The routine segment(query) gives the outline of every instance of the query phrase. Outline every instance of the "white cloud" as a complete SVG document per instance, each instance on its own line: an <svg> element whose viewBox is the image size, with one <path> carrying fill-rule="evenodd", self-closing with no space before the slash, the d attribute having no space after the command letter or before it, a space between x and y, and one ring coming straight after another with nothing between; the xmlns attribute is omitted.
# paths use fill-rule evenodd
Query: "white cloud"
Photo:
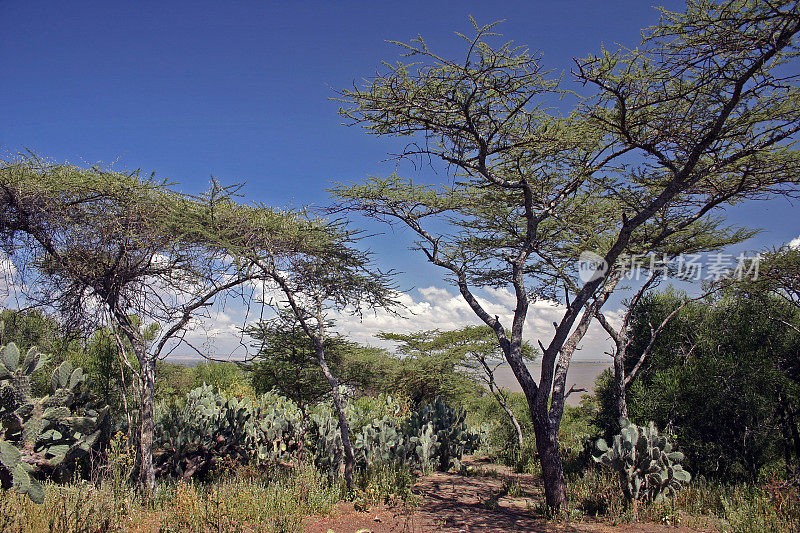
<svg viewBox="0 0 800 533"><path fill-rule="evenodd" d="M800 236L799 236L794 239L792 239L787 245L791 248L796 249L800 248Z"/></svg>
<svg viewBox="0 0 800 533"><path fill-rule="evenodd" d="M391 344L374 337L379 332L409 333L422 330L453 330L469 325L478 325L482 323L459 293L441 287L431 286L398 295L398 299L402 305L395 313L384 310L365 310L361 316L343 312L330 314L329 318L335 322L337 331L362 344L391 348ZM185 337L193 345L214 358L235 360L244 358L253 349L248 349L249 338L241 335L241 328L258 320L260 312L255 306L249 312L238 302L229 302L226 306L213 309L208 316L196 319ZM547 300L538 300L531 303L524 333L525 338L535 346L539 339L546 346L551 340L555 330L553 323L561 320L566 309L561 303ZM594 321L573 357L577 361L610 361L605 353L612 347L607 333ZM477 296L479 301L490 314L498 316L508 328L516 302L513 292L503 288L482 290ZM193 350L185 346L174 351L172 355L184 357L197 357ZM608 310L605 315L614 324L618 324L623 310ZM268 295L274 294L274 289L263 287ZM267 310L264 319L273 316L273 311Z"/></svg>
<svg viewBox="0 0 800 533"><path fill-rule="evenodd" d="M18 300L27 288L22 279L19 271L14 263L6 253L0 251L0 305L6 304L10 300Z"/></svg>
<svg viewBox="0 0 800 533"><path fill-rule="evenodd" d="M430 329L451 330L482 323L460 294L434 286L417 289L415 295L403 294L400 299L406 309L394 314L382 310L375 312L365 312L362 317L340 313L331 317L336 321L338 331L363 344L387 346L374 337L380 331L404 333ZM561 320L566 309L561 303L547 300L539 300L531 303L524 333L525 337L536 346L538 339L546 346L552 338L555 331L553 323ZM498 316L509 327L516 301L512 292L506 289L487 289L477 298L489 314ZM611 346L607 334L597 323L593 323L580 345L574 360L609 360L604 354ZM618 321L618 312L611 311L609 318L614 322Z"/></svg>

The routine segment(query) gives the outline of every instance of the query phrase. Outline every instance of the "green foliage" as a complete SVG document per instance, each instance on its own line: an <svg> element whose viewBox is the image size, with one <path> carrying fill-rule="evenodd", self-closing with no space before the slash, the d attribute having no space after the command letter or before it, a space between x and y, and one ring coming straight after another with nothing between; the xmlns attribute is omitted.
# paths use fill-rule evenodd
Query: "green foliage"
<svg viewBox="0 0 800 533"><path fill-rule="evenodd" d="M88 387L95 396L103 399L109 405L112 424L118 429L123 429L127 421L124 420L124 408L126 400L129 406L134 404L134 397L135 379L132 370L121 362L116 341L108 328L102 328L91 333L87 340L70 351L67 359L75 366L80 366L86 374ZM129 363L138 372L139 362L135 359ZM123 341L126 348L130 350L128 342Z"/></svg>
<svg viewBox="0 0 800 533"><path fill-rule="evenodd" d="M295 402L305 414L311 405L330 395L330 386L320 368L313 342L302 329L297 320L284 318L261 322L247 329L247 333L257 342L258 351L251 367L251 381L256 394L273 390ZM362 346L339 335L327 335L323 340L326 361L331 370L341 383L353 387L361 394L378 394L384 390L394 390L400 362L386 354L382 349Z"/></svg>
<svg viewBox="0 0 800 533"><path fill-rule="evenodd" d="M157 401L164 401L174 403L178 403L183 401L189 392L198 386L195 382L196 373L195 367L183 364L159 361L157 367L155 386L155 397Z"/></svg>
<svg viewBox="0 0 800 533"><path fill-rule="evenodd" d="M220 465L223 460L243 464L276 464L294 457L302 446L302 418L297 408L292 402L272 393L262 395L255 402L247 398L238 399L214 390L209 384L190 391L183 408L160 404L158 413L154 462L158 474L179 477L187 480L194 477L202 479Z"/></svg>
<svg viewBox="0 0 800 533"><path fill-rule="evenodd" d="M34 347L23 354L13 342L0 347L0 422L0 482L3 488L12 488L18 492L27 494L34 502L41 503L44 498L43 487L39 479L47 477L62 481L70 477L79 458L89 453L101 434L108 407L96 408L85 389L85 376L80 368L73 369L69 362L64 362L53 371L50 381L51 394L41 397L33 397L31 391L32 378L45 364L47 358Z"/></svg>
<svg viewBox="0 0 800 533"><path fill-rule="evenodd" d="M326 472L330 475L337 476L343 461L343 453L341 433L337 416L334 415L330 409L326 408L313 413L311 417L311 423L310 434L313 444L311 449L315 466L322 471Z"/></svg>
<svg viewBox="0 0 800 533"><path fill-rule="evenodd" d="M257 394L273 390L292 400L305 412L307 406L330 394L330 386L320 368L313 342L295 320L278 319L271 321L263 321L249 328L247 332L257 343L258 351L254 358L251 377L253 386ZM342 338L326 338L323 343L325 350L326 360L336 375L341 375L339 371L341 356L346 344Z"/></svg>
<svg viewBox="0 0 800 533"><path fill-rule="evenodd" d="M516 431L509 418L495 398L488 394L467 399L463 404L467 412L467 422L470 427L481 428L481 452L485 453L501 463L514 467L521 472L526 470L525 464L535 456L535 444L533 434L533 428L526 399L522 392L513 392L506 395L507 406L513 411L521 427L526 448L521 452L517 450L516 439Z"/></svg>
<svg viewBox="0 0 800 533"><path fill-rule="evenodd" d="M412 437L404 434L401 428L388 416L380 419L376 419L362 427L355 437L353 444L356 464L365 469L371 465L404 463L411 454L413 447Z"/></svg>
<svg viewBox="0 0 800 533"><path fill-rule="evenodd" d="M157 364L156 391L155 398L159 401L163 400L169 403L182 403L190 391L204 385L210 385L214 391L230 391L239 390L239 395L251 395L248 390L251 375L248 370L235 363L229 362L222 362L204 361L194 364L173 363L160 360Z"/></svg>
<svg viewBox="0 0 800 533"><path fill-rule="evenodd" d="M435 401L438 396L452 404L462 405L480 395L486 385L495 386L493 373L504 360L497 338L493 330L486 326L468 326L452 331L429 330L406 334L380 332L377 337L396 343L396 351L404 356L399 359L396 372L393 377L393 390L401 390L418 405ZM528 343L523 344L523 357L530 362L534 360L536 352Z"/></svg>
<svg viewBox="0 0 800 533"><path fill-rule="evenodd" d="M661 427L670 426L681 449L686 453L688 466L698 474L722 480L757 482L764 466L776 462L797 461L797 444L792 437L792 427L797 428L797 410L800 405L800 372L797 355L800 351L800 310L784 298L766 293L727 289L706 300L688 303L670 322L659 337L636 377L628 386L628 412L632 420L652 420ZM630 357L626 364L629 371L650 338L650 324L659 322L686 299L685 295L670 290L648 295L633 312ZM601 405L597 423L608 435L616 430L612 383L601 376L596 390Z"/></svg>
<svg viewBox="0 0 800 533"><path fill-rule="evenodd" d="M52 359L56 352L63 358L62 352L66 349L67 339L65 339L61 328L55 319L37 310L19 311L4 308L0 314L0 320L4 324L0 334L0 344L14 343L18 346L36 346L42 351L49 354Z"/></svg>
<svg viewBox="0 0 800 533"><path fill-rule="evenodd" d="M211 386L217 390L223 391L230 388L234 383L247 381L249 377L249 373L238 364L231 362L217 362L207 361L200 363L193 367L194 381L191 388L199 387L206 384Z"/></svg>
<svg viewBox="0 0 800 533"><path fill-rule="evenodd" d="M647 500L658 502L669 496L674 496L683 484L688 484L692 476L679 465L685 456L674 449L668 437L660 436L652 421L647 427L639 427L624 418L620 420L621 433L615 436L610 446L602 439L597 440L596 447L602 454L596 457L595 461L611 468L619 474L624 494L629 501Z"/></svg>

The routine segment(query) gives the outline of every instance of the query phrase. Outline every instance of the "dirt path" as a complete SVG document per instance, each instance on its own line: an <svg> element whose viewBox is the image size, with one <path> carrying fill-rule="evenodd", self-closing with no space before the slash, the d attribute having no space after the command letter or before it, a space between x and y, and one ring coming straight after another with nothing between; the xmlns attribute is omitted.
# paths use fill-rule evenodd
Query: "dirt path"
<svg viewBox="0 0 800 533"><path fill-rule="evenodd" d="M530 475L516 474L506 467L466 459L465 464L471 472L469 476L446 473L437 473L421 478L415 486L423 501L417 511L422 523L428 526L430 531L439 531L449 533L497 532L514 531L549 532L574 531L601 531L595 528L579 528L557 524L535 517L532 508L537 505L541 491L540 480Z"/></svg>
<svg viewBox="0 0 800 533"><path fill-rule="evenodd" d="M419 505L413 509L377 507L367 512L357 512L351 504L340 504L334 514L329 517L310 520L306 526L307 533L327 533L331 530L337 533L393 533L397 532L422 533L568 532L599 533L683 533L695 531L684 527L671 527L648 523L619 526L611 526L600 523L559 523L538 517L534 509L542 499L541 480L531 475L513 473L510 468L473 459L464 459L470 474L436 473L421 477L414 485L413 492L418 495Z"/></svg>

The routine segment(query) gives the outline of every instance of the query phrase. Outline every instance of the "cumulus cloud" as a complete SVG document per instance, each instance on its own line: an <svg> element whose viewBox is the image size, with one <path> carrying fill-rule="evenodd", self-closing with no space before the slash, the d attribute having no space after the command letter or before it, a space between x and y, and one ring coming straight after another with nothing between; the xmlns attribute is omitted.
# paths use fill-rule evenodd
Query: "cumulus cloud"
<svg viewBox="0 0 800 533"><path fill-rule="evenodd" d="M27 289L21 278L20 273L13 261L6 253L0 252L0 304L5 305L10 300L18 298L20 293Z"/></svg>
<svg viewBox="0 0 800 533"><path fill-rule="evenodd" d="M393 312L382 310L374 311L366 310L360 315L346 312L332 313L328 317L334 321L336 331L361 344L383 347L391 349L393 345L374 336L380 332L408 333L430 329L453 330L466 326L482 324L458 292L440 287L430 286L397 296L402 305ZM241 328L259 319L259 309L247 310L237 303L231 302L226 307L214 310L207 316L194 320L185 338L200 350L217 359L240 360L253 352L249 338L241 334ZM555 330L553 323L561 320L566 308L556 301L538 300L531 303L524 335L535 346L538 339L546 346L552 338ZM574 356L574 361L610 361L605 353L612 347L607 333L595 322L590 327ZM482 290L477 296L479 301L490 314L498 316L504 324L510 325L516 298L511 291L501 288ZM172 352L174 358L199 358L191 348L185 346ZM612 324L619 324L623 310L609 310L606 314ZM257 287L265 290L264 294L276 296L269 287ZM267 311L265 319L273 316L272 311Z"/></svg>
<svg viewBox="0 0 800 533"><path fill-rule="evenodd" d="M791 248L796 249L800 248L800 236L799 236L789 241L788 246Z"/></svg>
<svg viewBox="0 0 800 533"><path fill-rule="evenodd" d="M337 330L359 343L379 346L383 344L373 336L380 331L406 333L429 329L451 330L482 323L459 294L443 288L432 286L418 289L412 294L403 294L400 299L404 307L395 314L386 311L366 312L361 316L340 313L332 317L337 325ZM540 339L545 346L552 339L555 329L552 323L560 321L566 309L561 303L547 300L538 300L531 304L524 334L534 344ZM484 290L477 299L490 314L498 316L504 324L510 324L516 299L511 291L502 288ZM593 323L575 355L575 360L605 361L609 358L604 355L611 347L608 336L597 323ZM609 317L612 322L619 322L619 312L610 312Z"/></svg>

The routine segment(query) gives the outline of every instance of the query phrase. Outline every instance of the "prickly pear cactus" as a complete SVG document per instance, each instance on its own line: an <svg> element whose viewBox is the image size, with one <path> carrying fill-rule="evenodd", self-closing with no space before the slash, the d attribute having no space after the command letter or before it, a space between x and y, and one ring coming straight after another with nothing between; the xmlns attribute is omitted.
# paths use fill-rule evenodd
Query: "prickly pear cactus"
<svg viewBox="0 0 800 533"><path fill-rule="evenodd" d="M353 443L356 466L364 468L370 465L405 463L414 447L409 436L404 435L400 427L388 415L382 418L373 420L370 424L365 425L355 438Z"/></svg>
<svg viewBox="0 0 800 533"><path fill-rule="evenodd" d="M416 437L414 441L416 445L417 460L423 470L429 470L433 459L437 460L436 468L441 471L446 471L453 467L458 468L463 455L473 452L479 445L479 436L468 429L466 422L466 411L452 408L438 397L434 402L423 406L411 415L403 431Z"/></svg>
<svg viewBox="0 0 800 533"><path fill-rule="evenodd" d="M305 427L302 414L297 406L290 400L272 392L268 392L259 397L253 407L253 415L245 429L247 436L246 442L255 452L255 459L260 463L276 464L295 461L305 448Z"/></svg>
<svg viewBox="0 0 800 533"><path fill-rule="evenodd" d="M683 469L680 463L685 457L682 453L673 449L673 445L668 438L659 434L652 421L646 427L638 426L625 419L620 419L621 433L615 436L610 445L602 439L597 440L596 447L602 454L594 457L595 461L614 469L619 475L626 498L632 502L645 500L659 502L668 496L673 496L684 484L688 484L691 478L690 473Z"/></svg>
<svg viewBox="0 0 800 533"><path fill-rule="evenodd" d="M428 472L438 468L443 471L454 467L458 468L460 460L465 453L470 453L476 449L479 437L468 429L465 421L466 413L452 409L439 398L434 403L423 406L402 421L390 415L375 419L370 423L365 424L355 436L353 441L356 467L364 468L378 464L402 464Z"/></svg>
<svg viewBox="0 0 800 533"><path fill-rule="evenodd" d="M53 371L50 382L52 393L39 399L31 396L31 380L33 375L45 365L47 358L34 347L23 354L13 342L0 348L0 482L3 488L12 488L18 492L27 494L34 502L41 503L44 499L44 491L40 479L45 478L62 481L71 477L78 459L89 452L98 440L108 411L108 407L99 408L93 404L84 386L85 376L80 368L73 369L66 361Z"/></svg>
<svg viewBox="0 0 800 533"><path fill-rule="evenodd" d="M299 410L287 399L271 394L265 395L253 402L248 398L239 399L215 392L212 386L204 385L189 392L184 407L168 406L162 403L158 406L154 460L157 474L186 479L204 477L224 459L243 464L271 464L291 460L302 447L303 434Z"/></svg>
<svg viewBox="0 0 800 533"><path fill-rule="evenodd" d="M331 411L314 412L311 416L311 429L313 444L313 453L315 466L321 470L325 471L334 476L338 475L340 468L343 463L343 448L339 426L338 419Z"/></svg>
<svg viewBox="0 0 800 533"><path fill-rule="evenodd" d="M190 391L183 407L159 404L157 411L156 438L154 458L157 474L185 478L202 478L222 459L259 465L300 461L303 454L312 459L317 468L337 476L343 463L343 450L338 418L328 406L318 405L307 419L292 401L270 392L254 400L239 399L215 392L209 385ZM454 410L438 399L434 404L422 408L403 421L393 414L386 414L366 424L352 436L356 467L365 468L379 464L405 464L426 471L456 467L462 455L475 449L479 437L467 429L464 412Z"/></svg>

